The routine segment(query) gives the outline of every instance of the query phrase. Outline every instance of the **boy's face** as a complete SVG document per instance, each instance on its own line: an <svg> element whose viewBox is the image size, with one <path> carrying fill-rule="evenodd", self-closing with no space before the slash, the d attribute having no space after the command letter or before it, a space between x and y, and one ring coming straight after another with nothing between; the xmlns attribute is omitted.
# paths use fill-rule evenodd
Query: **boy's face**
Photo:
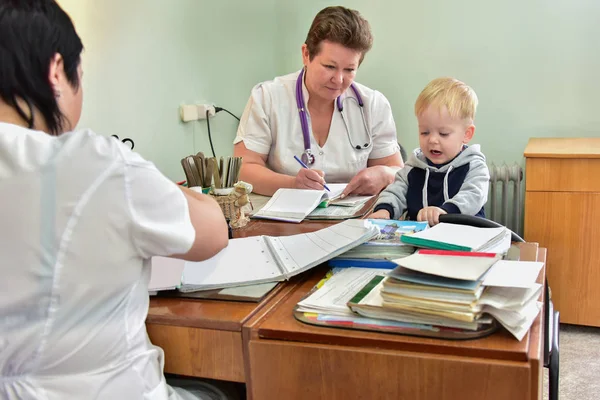
<svg viewBox="0 0 600 400"><path fill-rule="evenodd" d="M419 130L419 141L420 147L425 156L432 162L436 164L443 164L450 161L457 156L462 149L463 145L469 142L472 138L476 127L471 122L457 118L453 118L449 115L446 105L441 108L429 106L417 117Z"/></svg>

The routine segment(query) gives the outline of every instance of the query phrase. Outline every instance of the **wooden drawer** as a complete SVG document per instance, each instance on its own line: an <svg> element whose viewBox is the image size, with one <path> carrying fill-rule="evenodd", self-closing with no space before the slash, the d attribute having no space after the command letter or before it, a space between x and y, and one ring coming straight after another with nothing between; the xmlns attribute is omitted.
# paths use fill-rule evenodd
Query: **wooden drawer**
<svg viewBox="0 0 600 400"><path fill-rule="evenodd" d="M600 159L594 158L526 158L526 191L567 192L600 192Z"/></svg>
<svg viewBox="0 0 600 400"><path fill-rule="evenodd" d="M164 372L181 375L239 382L245 381L241 332L225 331L179 326L153 324L147 323L146 325L149 337L153 344L162 348L166 354Z"/></svg>
<svg viewBox="0 0 600 400"><path fill-rule="evenodd" d="M253 340L249 342L252 400L292 400L396 399L427 400L447 399L528 400L540 398L538 385L532 382L541 382L541 365L536 363L481 359L447 355L437 355L330 345L321 345L269 340ZM535 374L539 380L531 378Z"/></svg>

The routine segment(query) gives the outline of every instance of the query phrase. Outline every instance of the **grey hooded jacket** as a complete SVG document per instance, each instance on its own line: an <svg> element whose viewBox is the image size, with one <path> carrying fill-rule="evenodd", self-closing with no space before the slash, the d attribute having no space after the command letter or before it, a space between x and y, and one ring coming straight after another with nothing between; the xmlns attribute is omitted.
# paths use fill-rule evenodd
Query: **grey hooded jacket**
<svg viewBox="0 0 600 400"><path fill-rule="evenodd" d="M381 194L374 210L385 209L389 211L392 219L398 219L407 211L407 219L415 220L419 211L423 208L429 206L436 206L442 208L448 213L459 213L471 215L485 216L483 207L487 200L489 184L489 172L486 162L485 156L481 153L479 145L472 145L464 148L458 156L448 163L440 166L432 163L424 156L420 149L416 149L409 157L404 167L396 173L395 182L388 186Z"/></svg>

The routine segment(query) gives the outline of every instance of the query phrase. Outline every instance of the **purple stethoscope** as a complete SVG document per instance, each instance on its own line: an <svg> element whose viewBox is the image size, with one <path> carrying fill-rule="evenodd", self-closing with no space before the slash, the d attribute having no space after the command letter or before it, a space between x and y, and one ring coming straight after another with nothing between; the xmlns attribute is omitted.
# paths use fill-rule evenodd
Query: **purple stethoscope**
<svg viewBox="0 0 600 400"><path fill-rule="evenodd" d="M352 83L350 86L355 94L356 98L345 96L343 100L340 98L343 96L338 96L336 100L336 104L345 126L348 139L352 147L357 150L365 150L370 148L372 143L372 135L366 124L364 113L364 102L356 86ZM302 87L304 72L304 67L298 76L296 84L296 100L300 119L304 142L304 151L301 156L301 160L307 165L312 165L315 161L315 157L311 150L310 138L308 120L306 113ZM344 106L343 102L348 98L353 99L360 107L364 127L368 138L368 142L362 145L355 145L351 137L347 122L344 116Z"/></svg>

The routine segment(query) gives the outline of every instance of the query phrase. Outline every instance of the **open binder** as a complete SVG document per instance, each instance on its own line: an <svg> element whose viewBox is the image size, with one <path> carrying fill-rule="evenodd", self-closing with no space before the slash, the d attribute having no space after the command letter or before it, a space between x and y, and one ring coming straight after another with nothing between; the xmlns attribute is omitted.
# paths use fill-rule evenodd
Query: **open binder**
<svg viewBox="0 0 600 400"><path fill-rule="evenodd" d="M184 292L237 286L286 280L320 264L368 240L378 232L377 228L366 220L348 220L314 232L281 237L265 236L257 236L230 240L228 247L209 260L198 262L185 262L179 290Z"/></svg>

